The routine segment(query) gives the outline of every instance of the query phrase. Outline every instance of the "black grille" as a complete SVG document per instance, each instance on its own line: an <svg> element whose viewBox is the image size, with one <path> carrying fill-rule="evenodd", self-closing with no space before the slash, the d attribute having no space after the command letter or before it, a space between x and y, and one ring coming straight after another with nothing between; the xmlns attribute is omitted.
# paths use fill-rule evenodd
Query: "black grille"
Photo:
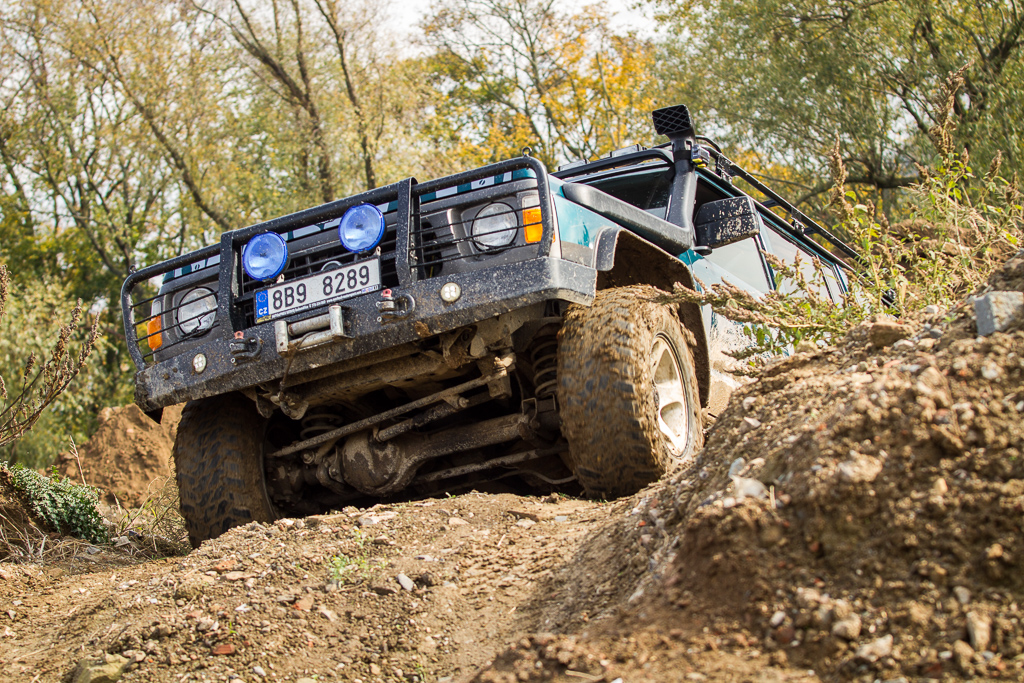
<svg viewBox="0 0 1024 683"><path fill-rule="evenodd" d="M171 295L152 295L136 300L132 296L131 303L132 318L134 322L136 344L145 364L154 362L157 353L164 357L178 346L196 339L205 338L220 327L221 321L212 314L203 310L187 315L179 314L184 296L197 288L203 288L209 291L211 297L216 298L218 290L217 271L219 265L213 264L192 271L193 274L199 274L202 279L194 281ZM186 335L182 333L178 325L183 324L187 326L195 321L204 321L209 317L215 317L211 327L205 330ZM151 314L154 301L159 301L161 312L156 315ZM144 294L141 286L133 295ZM217 310L215 301L212 309ZM151 340L156 349L150 346Z"/></svg>
<svg viewBox="0 0 1024 683"><path fill-rule="evenodd" d="M652 112L653 123L657 133L671 138L692 135L694 131L690 115L685 105L677 105L656 110Z"/></svg>
<svg viewBox="0 0 1024 683"><path fill-rule="evenodd" d="M513 220L512 226L491 231L495 233L513 232L514 236L508 245L486 249L481 248L471 234L473 219L462 219L461 212L453 211L443 216L433 214L429 219L413 223L419 227L412 230L412 242L410 248L410 269L418 279L438 276L445 272L446 265L452 262L498 253L525 244L524 223L520 210L509 207L508 211L491 215L495 217L509 215ZM480 233L475 238L486 237L487 233ZM540 225L539 221L528 225Z"/></svg>

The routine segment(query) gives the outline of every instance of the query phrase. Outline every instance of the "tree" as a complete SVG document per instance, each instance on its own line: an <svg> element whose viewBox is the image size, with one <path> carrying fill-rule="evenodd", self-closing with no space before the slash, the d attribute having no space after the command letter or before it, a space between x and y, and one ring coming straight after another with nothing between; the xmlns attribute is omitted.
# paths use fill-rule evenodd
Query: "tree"
<svg viewBox="0 0 1024 683"><path fill-rule="evenodd" d="M426 44L434 50L430 60L436 88L442 93L436 112L433 133L439 141L477 164L518 155L525 146L548 165L568 160L590 158L629 143L651 138L649 111L655 107L654 45L633 35L616 33L610 27L608 17L593 6L573 16L557 12L554 0L454 0L434 7L434 13L424 24Z"/></svg>
<svg viewBox="0 0 1024 683"><path fill-rule="evenodd" d="M984 165L1002 149L1009 167L1018 171L1024 163L1019 151L1024 131L1021 46L1024 15L1018 3L999 0L932 2L928 0L743 0L732 4L710 0L668 0L656 3L671 37L664 43L666 72L679 77L678 98L685 100L727 141L742 148L763 150L766 160L798 168L805 181L800 201L819 199L829 183L810 179L825 177L825 152L839 132L843 157L849 169L849 184L889 196L919 180L918 166L928 166L937 153L932 132L944 122L946 107L934 99L948 75L966 65L963 91L957 95L952 109L959 143Z"/></svg>

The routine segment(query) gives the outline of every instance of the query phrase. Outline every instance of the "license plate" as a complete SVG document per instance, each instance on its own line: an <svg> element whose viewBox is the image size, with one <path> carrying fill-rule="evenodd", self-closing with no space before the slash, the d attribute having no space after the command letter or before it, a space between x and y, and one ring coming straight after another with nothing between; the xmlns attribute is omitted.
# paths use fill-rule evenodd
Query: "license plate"
<svg viewBox="0 0 1024 683"><path fill-rule="evenodd" d="M288 314L316 307L329 302L337 301L380 289L381 285L379 258L347 265L330 271L325 271L271 287L267 289L257 291L255 295L255 322L260 323Z"/></svg>

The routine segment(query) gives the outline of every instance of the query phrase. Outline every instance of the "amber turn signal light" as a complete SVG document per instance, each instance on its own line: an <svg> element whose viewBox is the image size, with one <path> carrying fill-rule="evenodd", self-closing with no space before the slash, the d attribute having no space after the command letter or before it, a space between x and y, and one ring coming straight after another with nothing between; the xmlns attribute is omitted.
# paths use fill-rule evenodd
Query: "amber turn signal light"
<svg viewBox="0 0 1024 683"><path fill-rule="evenodd" d="M147 340L150 350L156 350L162 346L162 330L160 318L159 316L150 319L147 323Z"/></svg>
<svg viewBox="0 0 1024 683"><path fill-rule="evenodd" d="M541 221L541 211L540 207L532 207L523 209L523 218L525 233L525 242L530 243L538 242L542 239L543 229Z"/></svg>

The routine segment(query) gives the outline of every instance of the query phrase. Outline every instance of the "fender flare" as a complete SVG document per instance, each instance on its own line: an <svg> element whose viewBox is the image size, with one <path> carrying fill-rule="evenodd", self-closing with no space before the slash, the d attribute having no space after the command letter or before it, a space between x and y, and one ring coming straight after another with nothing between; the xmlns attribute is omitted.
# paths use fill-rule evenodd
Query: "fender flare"
<svg viewBox="0 0 1024 683"><path fill-rule="evenodd" d="M596 290L636 284L647 284L669 292L673 292L673 285L678 282L690 289L695 289L695 282L687 265L678 258L625 229L608 228L598 234L595 252L595 265L598 271ZM680 320L685 328L694 336L693 356L702 407L708 406L711 385L709 347L700 305L685 302L678 307Z"/></svg>

